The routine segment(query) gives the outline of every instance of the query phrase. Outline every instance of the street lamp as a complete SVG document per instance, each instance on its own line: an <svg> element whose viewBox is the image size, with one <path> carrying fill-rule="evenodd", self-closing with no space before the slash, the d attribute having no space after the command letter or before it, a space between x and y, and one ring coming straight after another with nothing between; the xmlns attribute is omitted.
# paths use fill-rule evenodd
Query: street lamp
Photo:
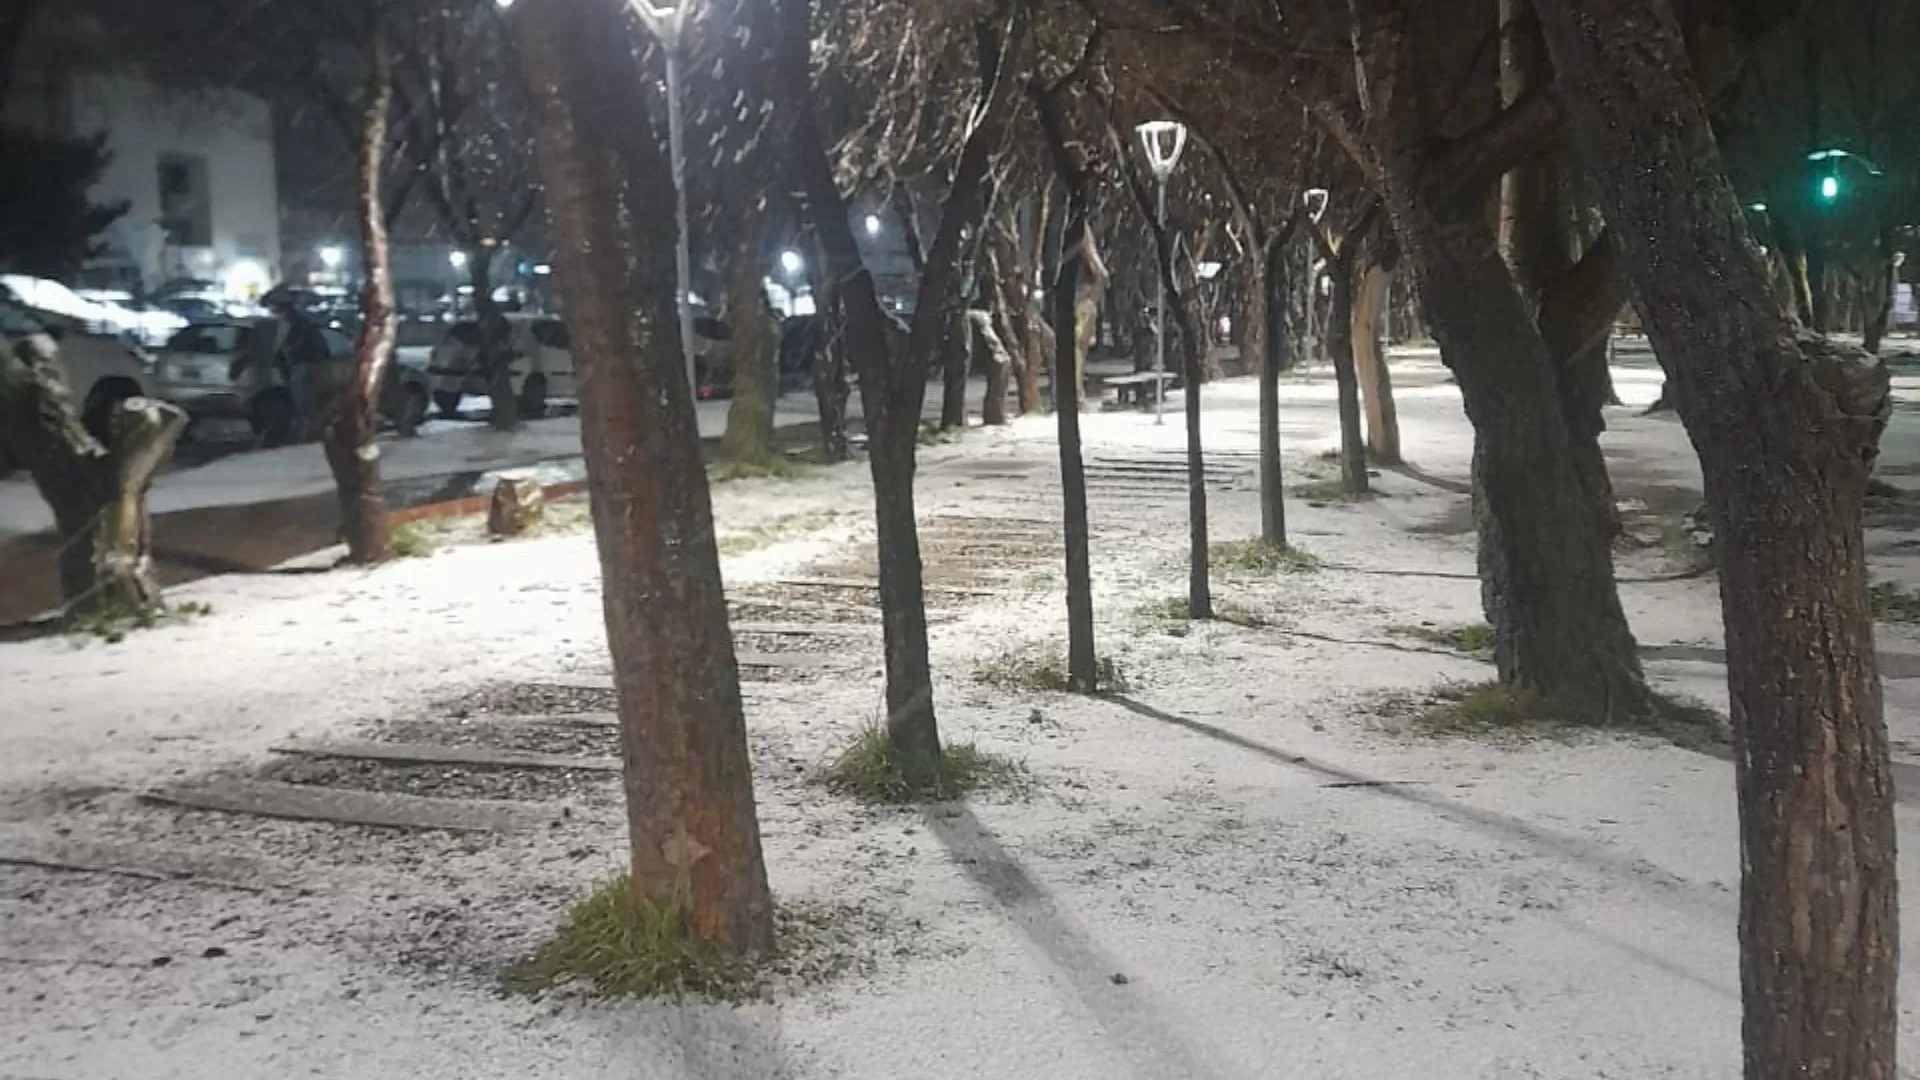
<svg viewBox="0 0 1920 1080"><path fill-rule="evenodd" d="M448 260L451 267L458 272L466 269L469 261L466 252L459 250L449 252Z"/></svg>
<svg viewBox="0 0 1920 1080"><path fill-rule="evenodd" d="M1305 302L1305 361L1310 362L1315 356L1316 331L1315 323L1318 288L1317 276L1314 269L1317 255L1315 244L1309 243L1306 250L1304 283L1306 287ZM1303 204L1307 209L1311 221L1317 225L1326 211L1330 196L1329 190L1323 187L1314 187L1303 191Z"/></svg>
<svg viewBox="0 0 1920 1080"><path fill-rule="evenodd" d="M337 271L344 262L345 254L344 249L338 245L325 245L318 248L317 254L322 265L328 272Z"/></svg>
<svg viewBox="0 0 1920 1080"><path fill-rule="evenodd" d="M797 277L803 270L805 265L804 260L799 252L790 249L782 252L780 259L782 269L790 277Z"/></svg>
<svg viewBox="0 0 1920 1080"><path fill-rule="evenodd" d="M1157 227L1164 231L1166 220L1166 182L1177 166L1184 151L1188 135L1186 126L1175 121L1159 120L1142 123L1136 129L1157 184ZM1155 424L1163 423L1165 379L1165 319L1166 299L1165 272L1157 274L1158 287L1156 312L1155 391ZM1189 387L1187 393L1195 393L1195 388Z"/></svg>
<svg viewBox="0 0 1920 1080"><path fill-rule="evenodd" d="M867 234L871 237L878 237L882 231L882 224L881 219L876 215L870 214L865 217L864 224Z"/></svg>
<svg viewBox="0 0 1920 1080"><path fill-rule="evenodd" d="M698 381L695 360L692 311L690 303L691 279L689 217L688 213L679 60L682 32L693 0L631 0L638 15L664 47L669 118L669 146L676 201L678 240L676 248L676 304L685 367L690 392L697 392Z"/></svg>

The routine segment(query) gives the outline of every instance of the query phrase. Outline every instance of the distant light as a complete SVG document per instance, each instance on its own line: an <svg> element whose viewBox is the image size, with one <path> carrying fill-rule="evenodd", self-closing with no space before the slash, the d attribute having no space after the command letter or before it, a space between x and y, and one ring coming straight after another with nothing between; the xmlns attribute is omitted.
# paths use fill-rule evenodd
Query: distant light
<svg viewBox="0 0 1920 1080"><path fill-rule="evenodd" d="M537 276L546 276L552 274L552 266L547 263L535 263L532 268L532 273ZM510 4L512 0L507 0Z"/></svg>
<svg viewBox="0 0 1920 1080"><path fill-rule="evenodd" d="M1769 208L1767 203L1758 201L1748 204L1747 210L1757 213L1763 213L1767 212Z"/></svg>
<svg viewBox="0 0 1920 1080"><path fill-rule="evenodd" d="M265 291L272 281L264 264L253 259L237 259L228 265L223 274L223 289L230 300L252 301Z"/></svg>
<svg viewBox="0 0 1920 1080"><path fill-rule="evenodd" d="M882 223L880 218L876 215L868 214L865 219L865 227L869 236L878 236L882 231Z"/></svg>
<svg viewBox="0 0 1920 1080"><path fill-rule="evenodd" d="M1201 280L1211 280L1218 276L1223 268L1219 261L1200 261L1196 266L1195 270L1197 277Z"/></svg>
<svg viewBox="0 0 1920 1080"><path fill-rule="evenodd" d="M449 253L448 259L452 268L456 270L462 270L466 268L469 262L467 254L464 251L456 250Z"/></svg>
<svg viewBox="0 0 1920 1080"><path fill-rule="evenodd" d="M783 270L790 275L797 275L804 269L805 263L803 257L796 251L790 249L782 252L780 259Z"/></svg>
<svg viewBox="0 0 1920 1080"><path fill-rule="evenodd" d="M322 265L329 271L337 270L343 263L345 256L344 248L337 245L326 245L318 248L317 253Z"/></svg>
<svg viewBox="0 0 1920 1080"><path fill-rule="evenodd" d="M495 0L495 4L498 9L504 11L510 9L516 0Z"/></svg>
<svg viewBox="0 0 1920 1080"><path fill-rule="evenodd" d="M1308 188L1302 193L1303 205L1307 207L1312 220L1317 223L1324 214L1327 208L1330 196L1329 190L1323 187Z"/></svg>
<svg viewBox="0 0 1920 1080"><path fill-rule="evenodd" d="M1822 178L1820 186L1820 194L1822 199L1829 201L1835 200L1840 192L1840 183L1837 176L1829 175Z"/></svg>

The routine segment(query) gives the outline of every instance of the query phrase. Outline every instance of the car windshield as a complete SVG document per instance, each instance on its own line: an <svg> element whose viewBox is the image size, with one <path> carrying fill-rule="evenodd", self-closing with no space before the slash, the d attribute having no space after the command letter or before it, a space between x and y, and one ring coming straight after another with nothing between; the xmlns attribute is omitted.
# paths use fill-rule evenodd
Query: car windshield
<svg viewBox="0 0 1920 1080"><path fill-rule="evenodd" d="M233 354L242 351L248 331L246 327L232 324L201 324L187 327L173 334L164 345L165 351L210 354Z"/></svg>

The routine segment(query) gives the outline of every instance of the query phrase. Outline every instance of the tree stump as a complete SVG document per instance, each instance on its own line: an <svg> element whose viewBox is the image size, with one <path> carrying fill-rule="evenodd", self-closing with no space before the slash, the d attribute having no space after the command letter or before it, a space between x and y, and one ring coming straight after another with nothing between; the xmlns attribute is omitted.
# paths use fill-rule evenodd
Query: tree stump
<svg viewBox="0 0 1920 1080"><path fill-rule="evenodd" d="M520 535L543 518L545 506L543 489L536 478L531 476L504 476L493 490L488 517L488 531L492 536L507 537Z"/></svg>

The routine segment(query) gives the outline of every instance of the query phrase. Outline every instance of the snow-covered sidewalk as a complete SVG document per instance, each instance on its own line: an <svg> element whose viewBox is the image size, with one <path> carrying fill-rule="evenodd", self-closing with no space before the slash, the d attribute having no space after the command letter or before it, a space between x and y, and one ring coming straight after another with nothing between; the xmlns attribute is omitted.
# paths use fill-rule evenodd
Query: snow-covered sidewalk
<svg viewBox="0 0 1920 1080"><path fill-rule="evenodd" d="M762 669L746 687L768 866L779 898L826 912L842 937L839 975L743 1006L524 999L499 992L497 974L554 926L569 898L615 871L625 843L617 782L568 780L508 793L566 813L532 832L458 835L291 822L150 806L131 793L185 778L277 768L267 750L288 740L506 724L526 708L524 684L594 685L608 671L592 543L586 534L456 548L373 571L204 580L181 591L214 613L107 645L55 641L0 647L0 853L88 849L104 864L177 867L165 880L0 864L0 1026L0 1077L249 1079L280 1074L365 1078L1026 1078L1731 1077L1739 1071L1735 892L1739 874L1731 767L1714 756L1643 737L1442 742L1404 732L1397 698L1491 673L1481 662L1419 649L1395 630L1479 619L1467 497L1422 479L1387 472L1366 504L1288 504L1293 538L1334 567L1269 578L1219 574L1216 593L1272 625L1173 624L1149 610L1184 590L1186 548L1180 424L1131 413L1086 415L1100 644L1134 686L1102 700L997 689L973 677L1026 649L1062 649L1065 622L1057 569L1057 452L1046 417L924 449L919 489L933 602L934 657L943 734L1024 761L1032 788L921 811L857 808L805 779L880 709L877 634L859 609L820 584L862 577L872 555L865 465L715 488L728 583L745 652L772 652L771 625L815 624L817 661ZM1668 647L1648 668L1664 688L1723 704L1716 595L1711 578L1621 586L1642 645ZM1255 534L1254 386L1240 380L1206 389L1215 541ZM1396 368L1407 456L1434 479L1464 480L1471 440L1454 391L1431 365ZM1699 482L1679 426L1616 409L1608 441L1622 493L1681 504ZM1331 379L1288 381L1282 422L1290 470L1328 475L1335 427ZM1908 676L1886 683L1897 756L1920 747L1920 693ZM1876 574L1920 581L1896 534L1875 532ZM1653 547L1621 557L1628 578L1657 577L1665 554ZM1622 397L1650 402L1658 373L1622 369ZM1912 633L1885 629L1881 649L1920 659ZM481 780L436 776L442 793Z"/></svg>

